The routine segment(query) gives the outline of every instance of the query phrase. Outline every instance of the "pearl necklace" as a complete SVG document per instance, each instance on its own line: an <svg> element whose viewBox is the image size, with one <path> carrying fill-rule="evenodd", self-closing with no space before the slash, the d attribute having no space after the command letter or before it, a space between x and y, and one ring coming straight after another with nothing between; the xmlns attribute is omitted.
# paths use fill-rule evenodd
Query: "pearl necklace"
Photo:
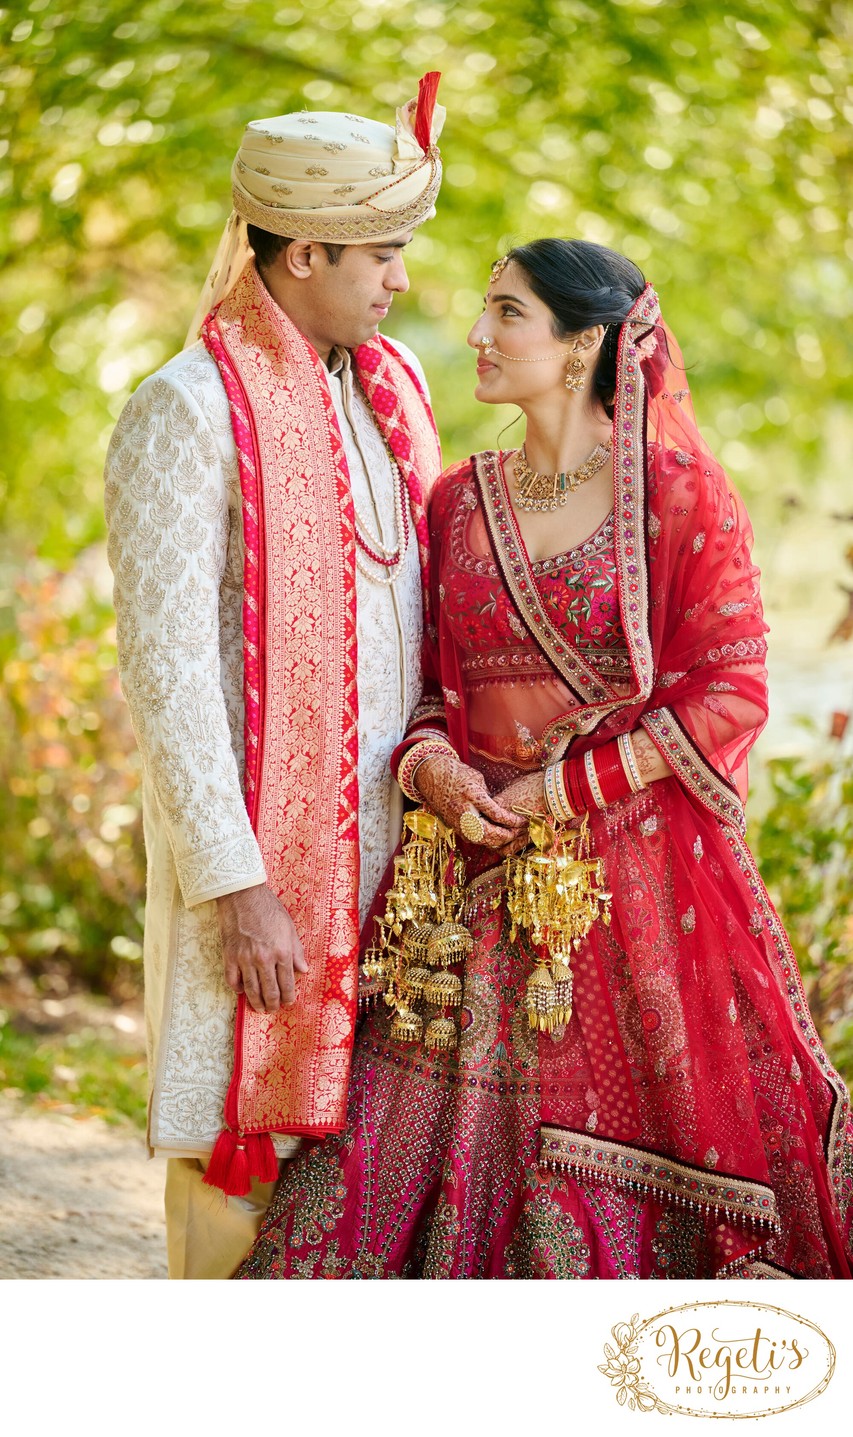
<svg viewBox="0 0 853 1437"><path fill-rule="evenodd" d="M372 530L352 498L355 522L356 566L363 576L375 583L392 586L396 583L403 570L410 537L408 487L400 466L387 439L376 424L377 431L382 439L390 466L393 484L395 529L398 542L394 548L389 548ZM362 452L362 460L368 488L373 489L367 457ZM357 448L361 451L354 419L349 420ZM378 573L372 570L365 563L358 550L378 568ZM370 406L359 381L359 389L370 410Z"/></svg>
<svg viewBox="0 0 853 1437"><path fill-rule="evenodd" d="M525 446L521 448L514 464L514 473L516 489L516 506L523 511L552 511L566 503L570 494L600 471L610 457L612 449L612 438L608 439L605 443L597 445L585 461L575 469L554 474L542 474L532 469L527 458Z"/></svg>
<svg viewBox="0 0 853 1437"><path fill-rule="evenodd" d="M395 549L389 549L371 531L367 523L353 501L356 543L366 556L376 564L390 570L399 569L409 543L408 495L404 479L397 465L392 461L392 470L394 477L394 497L395 527L399 540Z"/></svg>

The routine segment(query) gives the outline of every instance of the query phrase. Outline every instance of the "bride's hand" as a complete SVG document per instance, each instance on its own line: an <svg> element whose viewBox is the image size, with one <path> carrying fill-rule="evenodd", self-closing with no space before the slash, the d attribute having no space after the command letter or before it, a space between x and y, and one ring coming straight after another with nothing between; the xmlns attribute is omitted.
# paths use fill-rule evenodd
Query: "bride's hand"
<svg viewBox="0 0 853 1437"><path fill-rule="evenodd" d="M536 813L547 816L548 812L545 796L543 771L539 769L522 775L495 796L504 806L510 809L514 807L524 808L529 813Z"/></svg>
<svg viewBox="0 0 853 1437"><path fill-rule="evenodd" d="M521 808L528 814L537 814L548 816L548 809L545 798L543 770L535 770L516 779L496 796L497 800L508 809ZM519 853L529 842L528 827L528 819L518 815L522 828L506 845L503 851L506 854Z"/></svg>
<svg viewBox="0 0 853 1437"><path fill-rule="evenodd" d="M483 836L477 841L484 847L503 851L526 827L526 820L512 812L509 805L491 797L482 774L465 764L455 754L443 753L429 758L418 765L414 777L414 787L427 807L458 834L466 837L459 824L465 813L474 815L482 822Z"/></svg>

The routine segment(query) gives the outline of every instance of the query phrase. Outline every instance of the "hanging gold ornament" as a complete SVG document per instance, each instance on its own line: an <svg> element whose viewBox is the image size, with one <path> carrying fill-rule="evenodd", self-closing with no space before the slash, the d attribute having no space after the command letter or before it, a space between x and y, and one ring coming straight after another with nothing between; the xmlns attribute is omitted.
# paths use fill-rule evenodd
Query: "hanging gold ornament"
<svg viewBox="0 0 853 1437"><path fill-rule="evenodd" d="M535 967L527 982L525 1004L531 1028L550 1032L554 1025L555 994L553 981L547 963L541 961Z"/></svg>
<svg viewBox="0 0 853 1437"><path fill-rule="evenodd" d="M451 1017L438 1016L431 1019L427 1025L424 1035L424 1046L429 1050L448 1051L454 1049L457 1045L458 1037L455 1023Z"/></svg>
<svg viewBox="0 0 853 1437"><path fill-rule="evenodd" d="M444 969L440 969L436 972L431 974L423 989L423 996L427 1004L431 1006L442 1007L449 1006L456 1007L461 1004L462 994L462 986L460 978L456 974Z"/></svg>
<svg viewBox="0 0 853 1437"><path fill-rule="evenodd" d="M419 1014L404 1006L398 1006L391 1023L390 1033L393 1040L404 1042L414 1042L419 1041L423 1033L423 1020Z"/></svg>
<svg viewBox="0 0 853 1437"><path fill-rule="evenodd" d="M553 958L551 966L551 975L554 987L554 1027L565 1026L570 1020L572 1012L573 982L573 977L569 963L560 958Z"/></svg>
<svg viewBox="0 0 853 1437"><path fill-rule="evenodd" d="M424 808L405 814L403 850L394 860L394 880L386 895L385 914L375 919L377 932L362 964L362 986L370 995L381 992L388 1007L394 1011L390 1029L393 1040L407 1043L423 1040L428 1049L447 1050L457 1046L457 1029L453 1018L441 1012L430 1019L424 1034L424 1019L416 1009L421 1002L442 1009L459 1007L462 1000L462 979L448 970L467 956L474 944L470 932L459 922L464 899L464 863L455 851L455 833Z"/></svg>
<svg viewBox="0 0 853 1437"><path fill-rule="evenodd" d="M404 941L404 952L408 963L424 966L427 962L427 952L429 941L435 930L435 924L413 921L408 925Z"/></svg>
<svg viewBox="0 0 853 1437"><path fill-rule="evenodd" d="M577 829L563 829L541 815L524 814L529 818L529 834L532 848L506 860L506 900L511 923L511 941L524 929L537 951L533 971L528 980L525 1001L531 1029L548 1032L569 1022L572 1009L572 989L571 956L599 917L609 925L611 894L604 889L601 860L592 858L588 821L586 815Z"/></svg>
<svg viewBox="0 0 853 1437"><path fill-rule="evenodd" d="M405 983L410 1000L417 1001L423 998L426 985L433 976L432 971L424 966L407 966L405 970Z"/></svg>
<svg viewBox="0 0 853 1437"><path fill-rule="evenodd" d="M469 930L459 923L447 921L433 928L426 950L426 961L432 966L449 967L466 957L473 947L473 940Z"/></svg>

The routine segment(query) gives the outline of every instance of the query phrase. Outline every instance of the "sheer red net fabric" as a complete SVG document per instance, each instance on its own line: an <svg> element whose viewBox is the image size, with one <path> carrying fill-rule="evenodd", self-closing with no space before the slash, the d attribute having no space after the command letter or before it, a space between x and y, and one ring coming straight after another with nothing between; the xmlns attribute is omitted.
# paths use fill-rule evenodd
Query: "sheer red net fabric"
<svg viewBox="0 0 853 1437"><path fill-rule="evenodd" d="M651 708L666 707L717 774L732 784L743 802L747 792L747 753L766 722L765 626L760 602L758 570L751 558L753 533L741 499L699 433L682 354L672 333L659 318L654 329L637 340L647 397L648 533L652 606L652 642L658 662Z"/></svg>

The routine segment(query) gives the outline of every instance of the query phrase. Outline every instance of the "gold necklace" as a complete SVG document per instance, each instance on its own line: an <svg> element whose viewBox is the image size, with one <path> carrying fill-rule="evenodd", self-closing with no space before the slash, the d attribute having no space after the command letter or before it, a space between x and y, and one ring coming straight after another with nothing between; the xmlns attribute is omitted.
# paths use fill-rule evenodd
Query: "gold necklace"
<svg viewBox="0 0 853 1437"><path fill-rule="evenodd" d="M606 442L598 445L584 462L575 469L554 474L542 474L532 469L526 455L526 449L523 445L515 461L514 470L517 507L524 511L547 511L565 505L570 493L595 475L609 459L612 449L612 439L608 438Z"/></svg>

